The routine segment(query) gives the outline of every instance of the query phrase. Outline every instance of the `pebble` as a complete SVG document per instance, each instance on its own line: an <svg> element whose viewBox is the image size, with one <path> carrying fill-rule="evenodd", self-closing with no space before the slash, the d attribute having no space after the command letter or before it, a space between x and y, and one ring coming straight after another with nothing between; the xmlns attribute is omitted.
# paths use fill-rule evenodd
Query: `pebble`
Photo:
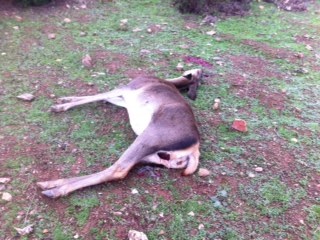
<svg viewBox="0 0 320 240"><path fill-rule="evenodd" d="M65 18L64 21L66 23L70 23L71 21L71 19L67 18Z"/></svg>
<svg viewBox="0 0 320 240"><path fill-rule="evenodd" d="M41 232L45 234L49 233L49 230L48 229L45 229Z"/></svg>
<svg viewBox="0 0 320 240"><path fill-rule="evenodd" d="M6 184L7 183L12 179L8 178L0 178L0 183Z"/></svg>
<svg viewBox="0 0 320 240"><path fill-rule="evenodd" d="M16 97L18 98L18 99L26 101L30 101L34 100L35 96L29 93L26 93L22 94Z"/></svg>
<svg viewBox="0 0 320 240"><path fill-rule="evenodd" d="M9 202L12 201L12 195L11 194L7 192L3 192L2 196L2 200Z"/></svg>
<svg viewBox="0 0 320 240"><path fill-rule="evenodd" d="M53 33L49 33L48 35L48 39L55 39L56 37L57 36Z"/></svg>
<svg viewBox="0 0 320 240"><path fill-rule="evenodd" d="M203 230L204 228L204 224L199 224L198 229L199 230Z"/></svg>
<svg viewBox="0 0 320 240"><path fill-rule="evenodd" d="M257 172L263 172L263 168L261 167L256 167L255 170Z"/></svg>
<svg viewBox="0 0 320 240"><path fill-rule="evenodd" d="M204 168L200 168L198 172L198 176L203 177L209 176L211 173L208 169Z"/></svg>
<svg viewBox="0 0 320 240"><path fill-rule="evenodd" d="M206 32L207 35L212 36L216 34L216 31L213 30L211 31Z"/></svg>
<svg viewBox="0 0 320 240"><path fill-rule="evenodd" d="M176 67L177 70L179 71L183 71L184 69L184 67L182 63L178 63Z"/></svg>
<svg viewBox="0 0 320 240"><path fill-rule="evenodd" d="M148 240L147 236L142 232L141 232L134 230L129 230L128 236L129 240Z"/></svg>
<svg viewBox="0 0 320 240"><path fill-rule="evenodd" d="M297 143L298 141L298 139L296 138L291 138L291 142Z"/></svg>
<svg viewBox="0 0 320 240"><path fill-rule="evenodd" d="M195 213L192 211L188 213L188 215L193 217L194 215L195 217Z"/></svg>
<svg viewBox="0 0 320 240"><path fill-rule="evenodd" d="M221 100L218 98L217 97L214 101L213 109L216 110L218 110L220 108L220 104Z"/></svg>
<svg viewBox="0 0 320 240"><path fill-rule="evenodd" d="M251 172L249 172L248 175L248 177L253 178L255 177L255 174Z"/></svg>
<svg viewBox="0 0 320 240"><path fill-rule="evenodd" d="M137 189L132 189L131 193L134 194L138 194L139 193Z"/></svg>

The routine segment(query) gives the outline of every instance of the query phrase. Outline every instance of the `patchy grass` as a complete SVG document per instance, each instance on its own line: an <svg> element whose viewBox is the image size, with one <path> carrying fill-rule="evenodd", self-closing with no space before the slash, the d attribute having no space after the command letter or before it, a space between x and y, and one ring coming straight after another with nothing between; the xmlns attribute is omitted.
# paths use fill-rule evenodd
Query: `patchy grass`
<svg viewBox="0 0 320 240"><path fill-rule="evenodd" d="M320 51L318 1L310 5L310 11L299 13L280 11L272 5L254 1L252 11L248 16L222 19L214 26L200 25L202 17L178 14L168 1L149 0L129 1L122 0L104 3L89 1L85 10L73 2L66 2L71 6L42 7L31 9L9 9L0 18L0 104L0 177L11 177L11 182L1 186L1 192L9 192L14 197L11 202L0 201L1 211L0 239L11 239L18 236L13 227L23 227L34 223L34 232L22 239L100 239L126 239L129 229L143 231L152 239L319 239L319 226L320 116L319 99L319 52ZM204 80L199 89L198 100L190 102L195 112L202 137L201 154L201 166L209 169L212 173L209 177L181 177L178 171L155 168L153 174L140 176L139 167L133 170L125 180L88 188L54 201L43 197L35 185L35 181L93 173L111 165L118 158L134 139L124 111L111 105L92 104L59 114L52 114L47 111L57 97L69 95L88 95L112 89L140 73L152 73L160 77L171 77L181 75L174 69L179 62L184 63L186 69L200 67L204 68ZM235 132L230 127L236 117L248 121L248 133ZM31 103L20 102L16 96L25 92L33 93L37 98ZM95 63L90 71L82 66L81 58L90 53ZM210 64L204 66L183 62L188 57L195 57ZM212 109L214 98L221 98L221 107L217 112ZM124 29L119 26L121 19L128 19L128 26ZM48 39L48 33L56 33L56 39ZM211 37L205 33L212 30L217 32ZM71 18L71 23L65 23L64 18ZM132 194L132 189L137 189L139 194Z"/></svg>

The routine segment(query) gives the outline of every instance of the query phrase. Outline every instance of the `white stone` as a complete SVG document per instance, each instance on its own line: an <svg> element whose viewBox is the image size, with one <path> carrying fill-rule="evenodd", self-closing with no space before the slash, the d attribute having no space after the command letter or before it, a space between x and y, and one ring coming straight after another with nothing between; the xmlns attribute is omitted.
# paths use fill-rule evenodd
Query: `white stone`
<svg viewBox="0 0 320 240"><path fill-rule="evenodd" d="M129 230L128 236L129 240L148 240L147 236L142 232L141 232L134 230Z"/></svg>
<svg viewBox="0 0 320 240"><path fill-rule="evenodd" d="M7 192L3 192L2 196L2 200L10 202L8 201L12 201L12 195L11 194Z"/></svg>

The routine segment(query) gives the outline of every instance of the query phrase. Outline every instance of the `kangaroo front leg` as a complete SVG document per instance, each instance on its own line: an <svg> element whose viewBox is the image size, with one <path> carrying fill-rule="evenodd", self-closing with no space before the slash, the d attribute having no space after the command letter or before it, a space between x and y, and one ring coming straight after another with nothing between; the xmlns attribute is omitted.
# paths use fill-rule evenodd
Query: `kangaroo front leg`
<svg viewBox="0 0 320 240"><path fill-rule="evenodd" d="M122 97L123 93L124 90L120 89L115 89L115 90L108 92L91 96L75 97L66 97L58 99L62 102L66 102L67 103L58 104L51 107L50 110L53 112L61 112L66 111L74 107L82 105L89 103L100 101L107 101L115 104L120 106L124 106L125 104Z"/></svg>

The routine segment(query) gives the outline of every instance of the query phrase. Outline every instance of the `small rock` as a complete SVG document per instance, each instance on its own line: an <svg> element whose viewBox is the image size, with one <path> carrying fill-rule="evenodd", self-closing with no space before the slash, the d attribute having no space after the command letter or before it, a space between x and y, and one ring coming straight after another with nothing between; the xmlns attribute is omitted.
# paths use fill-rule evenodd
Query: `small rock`
<svg viewBox="0 0 320 240"><path fill-rule="evenodd" d="M176 67L177 70L179 71L183 71L184 69L184 67L182 63L178 63Z"/></svg>
<svg viewBox="0 0 320 240"><path fill-rule="evenodd" d="M213 200L213 206L216 208L221 208L222 207L222 203L217 199Z"/></svg>
<svg viewBox="0 0 320 240"><path fill-rule="evenodd" d="M257 172L263 172L263 168L261 167L256 167L255 170Z"/></svg>
<svg viewBox="0 0 320 240"><path fill-rule="evenodd" d="M164 213L162 212L160 212L159 215L162 219L164 217Z"/></svg>
<svg viewBox="0 0 320 240"><path fill-rule="evenodd" d="M92 68L93 65L91 56L88 54L86 54L82 59L82 63L84 67L88 68Z"/></svg>
<svg viewBox="0 0 320 240"><path fill-rule="evenodd" d="M222 190L218 192L218 196L225 198L229 197L228 196L228 194L226 190Z"/></svg>
<svg viewBox="0 0 320 240"><path fill-rule="evenodd" d="M313 49L313 47L309 45L306 45L306 49L310 51L314 50Z"/></svg>
<svg viewBox="0 0 320 240"><path fill-rule="evenodd" d="M128 236L129 240L148 240L147 236L142 232L141 232L134 230L129 230Z"/></svg>
<svg viewBox="0 0 320 240"><path fill-rule="evenodd" d="M32 224L30 225L29 225L23 228L18 228L14 227L14 228L19 234L20 235L22 236L30 234L32 231L33 233L33 224Z"/></svg>
<svg viewBox="0 0 320 240"><path fill-rule="evenodd" d="M9 182L10 182L11 179L9 178L0 178L0 183L5 184Z"/></svg>
<svg viewBox="0 0 320 240"><path fill-rule="evenodd" d="M56 37L57 36L53 33L49 33L48 35L48 39L55 39Z"/></svg>
<svg viewBox="0 0 320 240"><path fill-rule="evenodd" d="M249 172L248 175L248 177L253 178L255 177L255 174L251 172Z"/></svg>
<svg viewBox="0 0 320 240"><path fill-rule="evenodd" d="M198 176L203 177L209 176L211 173L208 169L202 168L200 168L198 172Z"/></svg>
<svg viewBox="0 0 320 240"><path fill-rule="evenodd" d="M203 230L204 228L204 224L199 224L198 229L199 230Z"/></svg>
<svg viewBox="0 0 320 240"><path fill-rule="evenodd" d="M13 29L15 30L19 30L19 26L14 26Z"/></svg>
<svg viewBox="0 0 320 240"><path fill-rule="evenodd" d="M303 219L301 219L299 220L300 224L305 225L305 223Z"/></svg>
<svg viewBox="0 0 320 240"><path fill-rule="evenodd" d="M125 31L129 30L128 29L128 19L124 19L120 20L120 26L119 24L120 30Z"/></svg>
<svg viewBox="0 0 320 240"><path fill-rule="evenodd" d="M80 34L80 37L83 37L87 35L87 33L85 32L80 32L79 36Z"/></svg>
<svg viewBox="0 0 320 240"><path fill-rule="evenodd" d="M18 99L26 101L30 101L34 100L35 96L29 93L26 93L22 94L16 97L18 98Z"/></svg>
<svg viewBox="0 0 320 240"><path fill-rule="evenodd" d="M71 19L67 18L66 17L63 21L66 23L70 23L71 21Z"/></svg>
<svg viewBox="0 0 320 240"><path fill-rule="evenodd" d="M134 194L138 194L139 193L137 189L132 189L131 193Z"/></svg>
<svg viewBox="0 0 320 240"><path fill-rule="evenodd" d="M113 212L113 214L117 216L121 216L122 214L123 213L119 211L117 212Z"/></svg>
<svg viewBox="0 0 320 240"><path fill-rule="evenodd" d="M193 217L194 215L195 217L195 213L192 211L188 213L188 215Z"/></svg>
<svg viewBox="0 0 320 240"><path fill-rule="evenodd" d="M41 232L44 234L50 233L49 232L49 230L47 229L45 229Z"/></svg>
<svg viewBox="0 0 320 240"><path fill-rule="evenodd" d="M242 132L246 132L248 131L247 126L247 125L246 121L245 121L241 119L235 119L231 127L232 127L232 129Z"/></svg>
<svg viewBox="0 0 320 240"><path fill-rule="evenodd" d="M211 25L214 25L218 20L218 18L216 16L208 15L202 20L203 21L199 24L201 25L205 25L205 24L213 26Z"/></svg>
<svg viewBox="0 0 320 240"><path fill-rule="evenodd" d="M207 35L212 36L216 34L216 31L213 30L211 31L206 32Z"/></svg>
<svg viewBox="0 0 320 240"><path fill-rule="evenodd" d="M78 233L76 233L73 237L74 239L78 239L80 237Z"/></svg>
<svg viewBox="0 0 320 240"><path fill-rule="evenodd" d="M296 143L298 142L298 139L296 138L291 138L291 140L290 138L291 142Z"/></svg>
<svg viewBox="0 0 320 240"><path fill-rule="evenodd" d="M221 100L218 98L216 98L214 102L213 109L214 110L218 110L220 108L220 104Z"/></svg>
<svg viewBox="0 0 320 240"><path fill-rule="evenodd" d="M140 28L136 28L131 31L133 32L141 32L143 30Z"/></svg>
<svg viewBox="0 0 320 240"><path fill-rule="evenodd" d="M79 7L82 9L86 9L87 8L86 4L83 4Z"/></svg>
<svg viewBox="0 0 320 240"><path fill-rule="evenodd" d="M153 32L151 28L149 28L146 30L148 31L146 32L151 34Z"/></svg>
<svg viewBox="0 0 320 240"><path fill-rule="evenodd" d="M147 55L151 53L151 51L146 49L141 49L140 52L140 54L145 55Z"/></svg>
<svg viewBox="0 0 320 240"><path fill-rule="evenodd" d="M263 7L265 6L261 5L260 4L259 9L263 10L265 8Z"/></svg>
<svg viewBox="0 0 320 240"><path fill-rule="evenodd" d="M160 235L164 235L165 233L165 231L163 230L159 230L161 231L157 234Z"/></svg>
<svg viewBox="0 0 320 240"><path fill-rule="evenodd" d="M16 21L21 22L23 21L23 18L20 16L16 15L15 17Z"/></svg>

